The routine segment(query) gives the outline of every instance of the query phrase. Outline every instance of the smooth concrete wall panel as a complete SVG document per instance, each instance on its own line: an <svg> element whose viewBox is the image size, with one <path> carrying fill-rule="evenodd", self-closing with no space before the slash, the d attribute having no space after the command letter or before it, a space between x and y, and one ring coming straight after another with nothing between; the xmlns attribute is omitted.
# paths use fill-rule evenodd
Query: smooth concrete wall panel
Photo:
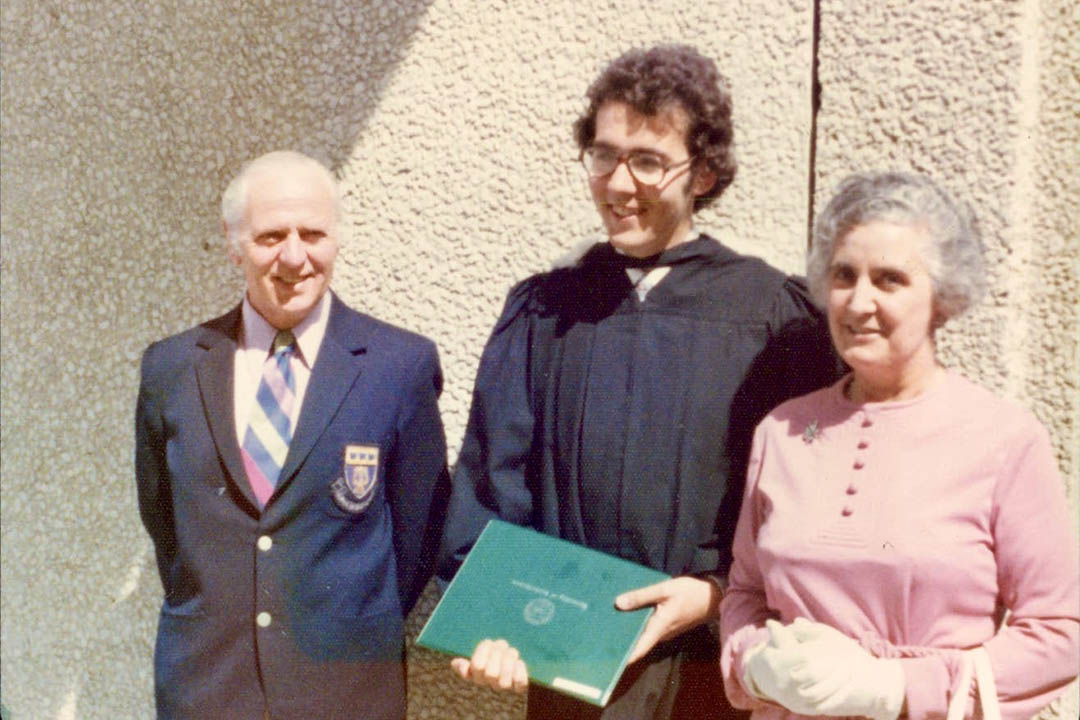
<svg viewBox="0 0 1080 720"><path fill-rule="evenodd" d="M1024 74L1021 87L1021 121L1019 140L1022 144L1024 171L1021 190L1025 247L1030 254L1024 280L1029 299L1025 305L1014 304L1015 321L1027 328L1023 351L1025 376L1023 395L1051 429L1064 469L1071 479L1068 488L1074 509L1080 507L1080 114L1080 4L1067 0L1045 0L1026 4L1022 27L1025 39Z"/></svg>
<svg viewBox="0 0 1080 720"><path fill-rule="evenodd" d="M350 304L436 339L447 379L442 405L453 460L460 444L479 353L509 287L573 247L601 236L570 132L588 84L605 62L629 47L668 41L689 42L715 58L733 85L739 173L728 193L698 218L699 225L742 251L759 254L789 271L801 271L812 176L818 205L847 170L892 165L926 170L942 178L978 209L999 282L988 304L945 336L947 356L976 377L1031 404L1051 428L1064 466L1076 472L1077 283L1076 52L1076 8L1066 2L821 2L821 79L825 91L811 169L813 2L790 0L508 3L491 0L162 1L51 4L9 0L0 5L0 204L2 471L0 514L0 697L17 719L151 717L152 647L160 589L150 545L138 521L132 475L132 419L140 351L151 341L222 312L239 298L241 278L225 259L217 205L223 185L245 159L271 149L292 146L326 160L343 181L345 235L333 286ZM450 677L444 656L410 650L411 718L521 718L521 699L469 688ZM431 587L408 624L414 633L435 601Z"/></svg>

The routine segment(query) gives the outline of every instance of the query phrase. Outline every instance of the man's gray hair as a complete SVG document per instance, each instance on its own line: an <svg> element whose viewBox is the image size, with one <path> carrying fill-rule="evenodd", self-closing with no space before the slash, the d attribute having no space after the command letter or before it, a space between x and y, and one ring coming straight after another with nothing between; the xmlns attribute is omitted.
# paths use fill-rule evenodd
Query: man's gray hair
<svg viewBox="0 0 1080 720"><path fill-rule="evenodd" d="M245 163L237 174L227 185L222 195L221 205L222 217L227 229L227 241L230 253L239 254L243 249L241 245L244 234L239 231L243 225L248 201L248 189L250 178L258 171L270 168L281 169L307 167L314 170L324 178L334 199L335 217L336 223L340 210L340 200L337 182L328 168L318 160L297 151L287 150L280 150L266 153Z"/></svg>
<svg viewBox="0 0 1080 720"><path fill-rule="evenodd" d="M932 282L937 326L960 314L979 301L986 289L985 269L980 238L972 223L947 192L927 177L908 173L887 171L857 173L846 177L838 186L833 197L815 221L812 244L807 261L807 276L812 295L824 307L828 289L828 273L836 242L857 226L879 221L924 228L930 244L924 257Z"/></svg>

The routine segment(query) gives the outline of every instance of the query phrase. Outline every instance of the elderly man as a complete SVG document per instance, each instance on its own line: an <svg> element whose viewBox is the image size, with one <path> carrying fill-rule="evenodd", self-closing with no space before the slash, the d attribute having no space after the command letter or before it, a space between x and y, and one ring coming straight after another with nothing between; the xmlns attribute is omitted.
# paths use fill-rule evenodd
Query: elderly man
<svg viewBox="0 0 1080 720"><path fill-rule="evenodd" d="M647 51L630 51L610 64L588 91L589 107L573 128L593 199L609 238L564 267L528 278L513 289L481 359L467 433L456 470L440 573L448 578L489 517L497 516L673 574L674 579L622 595L616 602L621 609L656 606L603 718L721 718L727 711L718 674L715 618L726 575L751 435L756 422L780 401L825 385L838 376L826 329L801 282L693 230L693 214L721 195L734 177L730 91L711 60L684 46L660 46ZM504 641L484 641L471 658L452 661L458 674L478 683L505 688L526 686L526 668ZM529 688L529 718L600 717L600 711L541 687Z"/></svg>
<svg viewBox="0 0 1080 720"><path fill-rule="evenodd" d="M435 345L428 340L354 311L328 290L338 246L339 199L332 175L319 162L295 152L274 152L249 162L225 190L222 206L229 253L247 280L243 301L226 315L152 345L143 356L136 420L136 474L140 513L154 544L164 593L155 652L155 685L158 717L245 720L308 718L400 719L404 716L403 619L429 578L448 491L444 436L437 405L442 379Z"/></svg>

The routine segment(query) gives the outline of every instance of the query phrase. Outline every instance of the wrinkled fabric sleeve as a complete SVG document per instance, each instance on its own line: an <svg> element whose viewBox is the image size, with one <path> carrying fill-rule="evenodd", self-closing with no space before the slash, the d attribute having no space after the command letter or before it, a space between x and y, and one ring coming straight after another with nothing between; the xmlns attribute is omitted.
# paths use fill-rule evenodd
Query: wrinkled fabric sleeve
<svg viewBox="0 0 1080 720"><path fill-rule="evenodd" d="M403 398L401 413L397 423L394 450L387 464L387 489L394 530L393 538L398 579L398 589L404 615L409 612L431 576L443 525L449 493L449 476L446 463L446 442L438 405L438 398L442 388L442 375L437 351L433 343L425 341L416 363L408 394Z"/></svg>
<svg viewBox="0 0 1080 720"><path fill-rule="evenodd" d="M763 578L757 560L757 536L764 519L757 496L757 487L764 454L767 450L763 428L759 426L755 432L748 466L746 486L735 532L733 547L734 558L728 577L728 586L720 606L721 671L727 697L734 707L744 709L776 706L761 700L747 691L742 681L744 674L743 657L747 650L768 639L765 623L766 619L778 617L768 609Z"/></svg>
<svg viewBox="0 0 1080 720"><path fill-rule="evenodd" d="M726 445L733 470L728 491L720 507L716 523L718 568L725 573L730 566L733 534L746 476L741 470L749 457L751 432L768 413L783 402L833 384L846 372L846 368L833 349L826 320L811 299L804 281L798 277L787 277L771 285L772 296L764 313L767 338L762 351L742 378L733 398Z"/></svg>
<svg viewBox="0 0 1080 720"><path fill-rule="evenodd" d="M770 326L780 371L777 381L779 397L766 411L770 411L780 402L812 392L837 381L848 370L835 352L830 336L826 317L813 301L803 278L792 275L786 279L775 298L770 320Z"/></svg>
<svg viewBox="0 0 1080 720"><path fill-rule="evenodd" d="M1080 657L1080 587L1076 539L1070 529L1063 486L1045 429L1032 420L1023 436L1016 438L1005 450L992 501L991 526L1001 604L1010 611L1004 626L984 645L989 655L1003 718L1029 719L1061 692L1077 675ZM907 715L914 720L944 717L951 697L958 690L960 664L958 655L948 654L938 657L901 659L905 671ZM974 717L973 695L969 692L967 717Z"/></svg>
<svg viewBox="0 0 1080 720"><path fill-rule="evenodd" d="M464 440L454 472L448 516L439 555L438 573L441 583L449 581L488 521L495 517L520 524L529 524L533 513L533 497L526 478L533 445L534 420L530 379L532 305L537 279L533 278L516 285L509 293L501 315L483 351L478 371Z"/></svg>
<svg viewBox="0 0 1080 720"><path fill-rule="evenodd" d="M135 416L135 472L138 506L141 519L155 546L160 578L167 594L169 587L167 569L175 552L176 542L172 508L171 492L165 454L166 446L161 415L156 397L160 389L155 378L155 370L157 365L155 345L144 352L141 362L140 379Z"/></svg>

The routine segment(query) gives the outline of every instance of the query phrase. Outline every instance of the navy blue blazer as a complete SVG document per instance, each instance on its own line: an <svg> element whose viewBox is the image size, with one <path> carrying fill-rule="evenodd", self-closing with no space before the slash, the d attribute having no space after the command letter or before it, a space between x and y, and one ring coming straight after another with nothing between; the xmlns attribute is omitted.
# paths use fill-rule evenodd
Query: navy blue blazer
<svg viewBox="0 0 1080 720"><path fill-rule="evenodd" d="M262 720L267 709L271 718L404 718L403 620L430 577L448 495L445 436L436 404L443 378L433 342L351 310L334 295L328 324L276 490L261 513L247 481L235 430L233 380L234 356L241 327L240 306L221 317L151 345L143 355L136 419L136 474L140 515L153 541L164 594L155 649L155 691L158 718L221 718Z"/></svg>

